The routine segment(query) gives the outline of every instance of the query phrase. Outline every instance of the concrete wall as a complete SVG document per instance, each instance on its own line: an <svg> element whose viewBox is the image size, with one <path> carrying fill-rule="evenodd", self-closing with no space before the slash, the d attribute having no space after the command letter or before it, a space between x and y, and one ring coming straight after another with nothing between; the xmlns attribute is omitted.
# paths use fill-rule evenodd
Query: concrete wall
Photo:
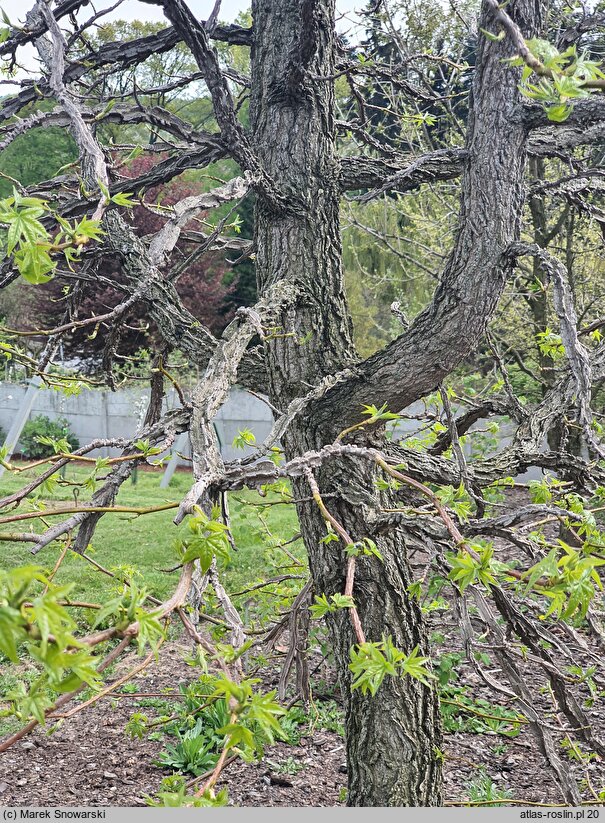
<svg viewBox="0 0 605 823"><path fill-rule="evenodd" d="M98 438L130 438L135 434L145 416L149 394L148 390L124 389L114 392L109 392L84 389L78 396L68 397L54 390L40 389L37 393L30 417L44 415L52 419L66 418L71 429L82 445ZM267 405L241 389L233 389L229 398L217 415L215 425L223 456L227 460L242 456L252 450L233 449L232 444L240 429L248 428L254 433L259 443L268 435L272 425L272 413ZM16 384L0 383L0 427L7 433L24 398L26 387ZM164 409L177 408L179 404L176 392L172 391L167 394L164 404ZM103 449L103 456L120 454L118 449Z"/></svg>
<svg viewBox="0 0 605 823"><path fill-rule="evenodd" d="M82 445L96 438L130 438L135 434L145 415L150 391L142 389L123 389L116 392L109 392L85 389L77 396L67 397L56 391L40 388L35 399L31 416L42 414L52 419L63 417L67 419L70 427ZM259 445L269 433L273 420L271 411L267 405L246 391L235 388L215 418L215 426L224 459L228 460L241 457L253 450L249 447L244 450L233 448L232 444L240 429L252 430ZM0 383L0 426L7 433L25 395L26 387L18 384ZM396 423L396 437L417 433L419 425L417 420L404 419ZM511 442L514 426L505 421L498 436L500 450ZM177 408L179 404L175 391L171 390L165 397L164 409ZM541 469L531 469L519 479L525 480L542 477ZM421 415L425 409L421 402L408 408L410 414ZM119 450L103 450L103 456L119 454ZM480 420L473 428L481 428L486 424ZM179 449L186 456L190 455L188 449Z"/></svg>

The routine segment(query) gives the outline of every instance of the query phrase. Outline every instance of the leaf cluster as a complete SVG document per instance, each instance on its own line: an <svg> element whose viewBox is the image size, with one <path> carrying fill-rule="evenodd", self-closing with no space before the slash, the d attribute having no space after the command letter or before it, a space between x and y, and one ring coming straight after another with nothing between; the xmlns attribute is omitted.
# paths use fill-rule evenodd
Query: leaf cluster
<svg viewBox="0 0 605 823"><path fill-rule="evenodd" d="M429 670L426 665L429 659L420 655L418 646L414 647L410 653L406 654L395 646L390 636L384 636L380 642L366 642L351 649L349 668L353 675L352 690L359 689L364 694L369 692L373 697L377 692L386 676L397 677L409 676L426 685L435 677Z"/></svg>

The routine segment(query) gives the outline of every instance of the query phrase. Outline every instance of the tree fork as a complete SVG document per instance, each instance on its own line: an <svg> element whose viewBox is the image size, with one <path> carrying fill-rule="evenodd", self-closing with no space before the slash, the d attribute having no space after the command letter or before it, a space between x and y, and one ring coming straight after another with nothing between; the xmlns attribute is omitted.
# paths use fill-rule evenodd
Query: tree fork
<svg viewBox="0 0 605 823"><path fill-rule="evenodd" d="M332 425L334 434L349 425L363 403L386 404L392 411L399 411L435 389L479 343L496 308L513 266L512 245L518 240L523 206L525 165L528 145L528 133L518 92L519 73L506 64L506 59L515 56L515 46L508 41L493 42L482 36L480 40L469 111L469 120L465 149L467 158L462 176L459 221L454 246L432 300L403 334L357 367L355 377L334 387L310 409L325 427ZM525 34L534 35L541 27L543 3L530 0L517 0L508 10ZM484 7L479 27L489 30L495 25L492 13Z"/></svg>
<svg viewBox="0 0 605 823"><path fill-rule="evenodd" d="M278 215L259 194L256 212L257 280L261 295L278 280L290 281L298 295L297 305L282 312L280 335L266 342L272 400L283 409L295 397L303 395L325 375L338 372L357 361L343 285L339 228L339 165L335 150L334 93L331 81L311 82L308 74L330 76L334 73L334 9L332 0L312 3L295 0L254 0L253 5L255 39L252 54L251 116L254 148L270 177L302 207L300 212ZM437 697L433 688L412 680L386 678L376 699L350 690L349 651L356 641L346 613L335 616L330 626L346 712L349 781L348 804L358 806L424 806L441 804L441 768L437 753L441 740ZM426 634L418 604L406 594L411 579L400 531L379 540L384 564L374 558L358 559L354 596L368 640L379 641L385 632L407 653L417 644L423 654L427 652ZM317 473L322 492L330 492L333 511L355 540L371 534L364 514L379 505L372 470L351 460L339 460ZM317 593L343 592L346 562L342 544L322 544L327 529L318 507L312 501L298 504L298 513ZM289 458L330 442L330 431L310 418L295 419L282 440ZM308 498L309 490L303 478L294 482L296 498Z"/></svg>
<svg viewBox="0 0 605 823"><path fill-rule="evenodd" d="M271 179L303 207L301 213L276 216L261 194L256 209L257 280L260 294L278 280L289 280L299 294L297 305L282 314L282 334L266 343L272 401L281 408L327 375L353 366L355 376L341 382L309 408L304 424L295 420L283 439L288 458L327 443L358 414L361 403L386 403L396 411L433 389L479 341L496 306L512 265L508 250L518 237L522 205L527 134L520 112L516 73L502 62L513 53L512 44L481 41L466 146L468 159L462 179L461 212L456 243L433 301L400 339L357 367L342 279L338 205L339 169L335 153L334 94L330 80L312 83L309 76L329 78L334 74L334 0L255 0L251 109L254 148ZM349 652L355 641L347 618L337 614L330 625L346 713L350 805L437 805L441 802L440 735L437 698L433 689L410 679L387 678L381 686L379 702L350 691ZM372 642L387 634L406 652L416 645L426 654L429 645L419 606L406 593L411 580L403 530L397 529L379 541L384 564L371 557L360 560L353 594L365 633ZM371 512L381 505L373 472L344 459L318 476L321 493L332 495L332 512L355 540L371 535ZM341 545L321 543L326 528L320 513L311 503L300 503L298 512L317 592L329 595L343 590L345 564ZM540 27L541 5L519 0L510 11L525 32L534 33ZM491 11L484 9L482 26L493 24ZM304 498L307 490L296 481L295 496Z"/></svg>

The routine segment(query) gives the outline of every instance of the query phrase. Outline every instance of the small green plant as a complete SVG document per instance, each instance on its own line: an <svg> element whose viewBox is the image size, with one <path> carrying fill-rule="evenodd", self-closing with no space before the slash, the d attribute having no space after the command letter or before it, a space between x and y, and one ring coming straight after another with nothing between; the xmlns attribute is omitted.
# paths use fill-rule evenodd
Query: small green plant
<svg viewBox="0 0 605 823"><path fill-rule="evenodd" d="M452 581L456 583L462 592L470 585L474 583L481 583L488 588L492 585L496 585L496 579L493 573L503 565L497 566L493 559L494 547L490 544L473 543L468 546L473 552L473 555L465 548L461 548L456 556L450 556L451 570L449 576Z"/></svg>
<svg viewBox="0 0 605 823"><path fill-rule="evenodd" d="M560 743L561 748L569 759L569 760L585 764L596 758L598 756L593 752L587 753L583 751L579 743L569 736L566 736Z"/></svg>
<svg viewBox="0 0 605 823"><path fill-rule="evenodd" d="M512 797L511 792L505 789L499 789L484 768L480 768L475 776L467 785L468 797L469 801L475 804L488 803L492 806L506 805L504 803L500 804L493 801L504 801Z"/></svg>
<svg viewBox="0 0 605 823"><path fill-rule="evenodd" d="M185 733L180 739L176 745L168 745L166 749L160 753L157 764L182 772L189 772L196 776L214 768L218 759L218 753L214 750L214 741L205 735L198 732L198 726Z"/></svg>
<svg viewBox="0 0 605 823"><path fill-rule="evenodd" d="M174 547L180 562L185 563L198 559L203 573L209 569L214 558L226 563L230 560L230 544L228 538L228 528L220 520L220 511L217 507L213 508L210 519L198 506L194 507L195 514L189 518L188 525L191 536L185 539L179 539L175 541Z"/></svg>
<svg viewBox="0 0 605 823"><path fill-rule="evenodd" d="M156 799L147 795L145 799L148 806L157 807L201 807L224 806L228 804L228 797L226 789L216 793L206 792L200 797L194 794L188 795L186 781L182 775L172 775L163 779Z"/></svg>
<svg viewBox="0 0 605 823"><path fill-rule="evenodd" d="M450 687L441 692L441 713L443 725L446 732L450 733L491 734L511 738L518 736L521 722L525 722L515 712L500 706L490 703L482 698L471 700L465 694L465 689Z"/></svg>
<svg viewBox="0 0 605 823"><path fill-rule="evenodd" d="M591 60L588 52L578 52L575 44L561 52L547 40L533 37L525 43L530 56L518 56L508 59L508 65L523 67L520 89L523 96L542 104L549 120L558 123L566 121L572 112L574 104L578 99L589 96L598 84L605 76L596 62ZM503 31L497 36L484 32L492 40L504 35Z"/></svg>
<svg viewBox="0 0 605 823"><path fill-rule="evenodd" d="M69 452L79 447L79 441L70 430L68 421L64 418L53 420L43 415L37 415L26 423L20 437L21 452L24 457L31 459L38 459L47 457L60 452Z"/></svg>
<svg viewBox="0 0 605 823"><path fill-rule="evenodd" d="M352 597L337 593L330 596L329 601L326 595L316 595L315 599L315 603L310 606L310 611L313 619L320 619L328 613L332 613L342 608L353 608L355 604Z"/></svg>
<svg viewBox="0 0 605 823"><path fill-rule="evenodd" d="M435 662L434 670L439 683L441 715L444 729L449 733L465 732L475 734L494 734L512 738L518 736L521 724L525 719L514 711L498 705L492 704L482 698L470 698L467 694L467 687L454 684L459 678L457 668L466 658L461 652L443 653ZM484 664L489 664L489 659Z"/></svg>
<svg viewBox="0 0 605 823"><path fill-rule="evenodd" d="M446 688L450 682L458 679L458 675L456 671L457 666L465 659L464 654L457 652L441 654L435 665L435 670L440 686Z"/></svg>
<svg viewBox="0 0 605 823"><path fill-rule="evenodd" d="M306 735L312 735L317 728L337 734L342 737L344 736L344 711L335 700L322 700L313 702L307 711L300 706L291 707L281 720L281 726L285 742L292 746L299 745L301 738Z"/></svg>
<svg viewBox="0 0 605 823"><path fill-rule="evenodd" d="M310 715L311 722L314 727L318 727L343 737L345 732L344 719L344 713L342 707L337 704L335 700L324 700L314 704L314 710Z"/></svg>
<svg viewBox="0 0 605 823"><path fill-rule="evenodd" d="M147 731L149 719L145 714L137 712L132 715L124 727L124 731L127 736L132 739L143 739L146 731Z"/></svg>
<svg viewBox="0 0 605 823"><path fill-rule="evenodd" d="M173 719L163 727L166 733L177 738L176 744L170 742L160 754L156 764L179 771L190 772L196 776L214 767L225 739L225 733L221 730L230 723L230 714L224 699L213 699L214 685L212 678L203 675L196 681L186 686L180 685L180 692L184 698L173 704L162 702L161 711L167 711L167 719ZM138 730L137 719L142 716L134 713L127 726Z"/></svg>
<svg viewBox="0 0 605 823"><path fill-rule="evenodd" d="M234 439L232 444L233 448L244 449L248 446L254 446L256 442L256 438L253 432L246 428L242 430L238 430L238 433Z"/></svg>
<svg viewBox="0 0 605 823"><path fill-rule="evenodd" d="M282 719L281 724L285 742L289 745L294 746L298 746L305 732L305 728L308 720L307 714L303 708L299 706L293 706L287 712Z"/></svg>
<svg viewBox="0 0 605 823"><path fill-rule="evenodd" d="M295 775L304 769L304 764L292 756L288 756L286 759L280 762L276 762L268 759L265 762L270 766L274 773L279 774L286 774L291 776Z"/></svg>
<svg viewBox="0 0 605 823"><path fill-rule="evenodd" d="M120 688L119 692L125 694L133 694L137 692L139 687L136 683L127 682Z"/></svg>
<svg viewBox="0 0 605 823"><path fill-rule="evenodd" d="M437 495L443 504L452 510L462 522L467 522L472 513L473 505L467 492L462 483L458 487L448 486L441 486L437 491Z"/></svg>
<svg viewBox="0 0 605 823"><path fill-rule="evenodd" d="M377 692L386 676L399 677L410 676L426 685L429 679L435 677L425 666L429 659L419 655L418 645L407 655L393 644L392 638L384 635L381 642L364 642L351 649L349 668L354 676L351 688L355 689L359 688L363 694L370 693L373 697Z"/></svg>
<svg viewBox="0 0 605 823"><path fill-rule="evenodd" d="M174 706L172 714L155 721L154 725L163 724L166 734L177 736L177 743L169 743L159 756L156 764L182 772L188 772L198 776L214 768L222 752L233 751L247 761L262 757L265 745L273 743L276 737L285 738L285 733L281 726L280 719L284 712L274 700L275 692L263 694L254 690L257 680L243 680L237 683L226 678L203 674L196 682L180 689L184 699ZM147 720L144 716L132 715L129 732L139 735Z"/></svg>
<svg viewBox="0 0 605 823"><path fill-rule="evenodd" d="M565 357L565 350L561 336L557 334L547 327L544 331L536 334L536 339L541 353L549 357L554 361L559 361Z"/></svg>

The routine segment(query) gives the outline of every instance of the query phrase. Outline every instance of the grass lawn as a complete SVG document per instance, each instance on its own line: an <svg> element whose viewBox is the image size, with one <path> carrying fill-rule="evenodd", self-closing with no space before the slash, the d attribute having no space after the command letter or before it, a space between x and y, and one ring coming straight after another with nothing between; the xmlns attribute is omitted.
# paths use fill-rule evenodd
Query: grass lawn
<svg viewBox="0 0 605 823"><path fill-rule="evenodd" d="M127 567L137 571L137 582L160 600L173 593L180 571L165 572L176 565L177 557L171 545L180 532L189 533L186 522L177 528L172 521L177 509L141 515L107 513L100 520L87 553L97 562L112 572ZM232 532L237 549L229 567L222 569L221 578L228 591L237 592L273 575L268 553L276 563L292 563L283 550L267 549L267 539L274 544L287 541L298 532L298 524L292 505L258 506L268 501L255 492L241 491L231 496L230 505ZM57 584L74 583L70 599L102 604L115 595L120 583L96 569L85 559L73 552L68 552L54 580ZM136 485L128 479L123 485L115 502L121 506L152 507L180 501L190 487L190 473L175 473L169 489L160 489L162 470L139 470ZM48 574L53 568L62 550L62 542L52 543L33 557L30 544L11 541L0 541L0 570L30 564L42 566ZM49 509L90 499L92 491L76 485L59 485L49 494L36 499L37 504L43 503ZM28 681L35 677L36 669L30 665L5 667L0 653L0 699L22 679ZM0 480L0 498L21 488L43 469L38 468L16 474L6 472ZM40 531L57 521L58 517L45 517L47 526L35 519L0 525L0 532ZM87 467L72 465L67 468L65 480L68 484L79 484L91 473ZM0 720L0 737L19 729L20 721L12 717ZM34 500L22 501L18 509L5 509L0 516L31 511ZM303 543L299 540L286 548L294 555L305 564ZM246 606L239 597L235 602L246 610ZM27 464L17 463L20 468Z"/></svg>
<svg viewBox="0 0 605 823"><path fill-rule="evenodd" d="M176 528L172 521L175 509L138 516L109 513L102 517L97 527L89 553L99 564L111 570L122 567L131 567L140 572L144 585L159 599L171 594L178 577L178 570L167 574L164 570L174 567L176 559L172 544L179 533L187 530L186 523ZM235 591L252 583L266 571L266 545L262 533L268 529L275 543L286 541L298 532L298 524L292 506L276 505L264 509L241 503L266 503L256 492L242 491L231 496L230 509L233 535L237 549L230 567L225 570L223 578L228 590ZM139 471L136 484L128 480L123 484L116 503L128 506L149 507L180 501L190 486L191 474L176 472L168 489L159 489L162 469ZM115 583L75 553L68 553L55 580L59 583L75 582L71 598L100 602L114 591ZM18 542L0 541L0 568L36 563L51 571L61 551L61 543L54 542L33 558L30 545ZM51 495L44 495L42 499L48 508L74 503L74 492L78 491L79 502L89 499L91 492L78 486L57 486ZM16 475L6 472L0 480L0 496L16 491L28 482L38 469ZM2 531L20 532L44 529L37 519L0 525ZM86 467L68 466L65 479L69 483L79 483L90 473ZM299 558L304 558L301 540L287 548ZM17 512L31 510L31 504L24 500ZM47 518L47 523L57 522L57 518ZM290 562L284 553L283 562Z"/></svg>

